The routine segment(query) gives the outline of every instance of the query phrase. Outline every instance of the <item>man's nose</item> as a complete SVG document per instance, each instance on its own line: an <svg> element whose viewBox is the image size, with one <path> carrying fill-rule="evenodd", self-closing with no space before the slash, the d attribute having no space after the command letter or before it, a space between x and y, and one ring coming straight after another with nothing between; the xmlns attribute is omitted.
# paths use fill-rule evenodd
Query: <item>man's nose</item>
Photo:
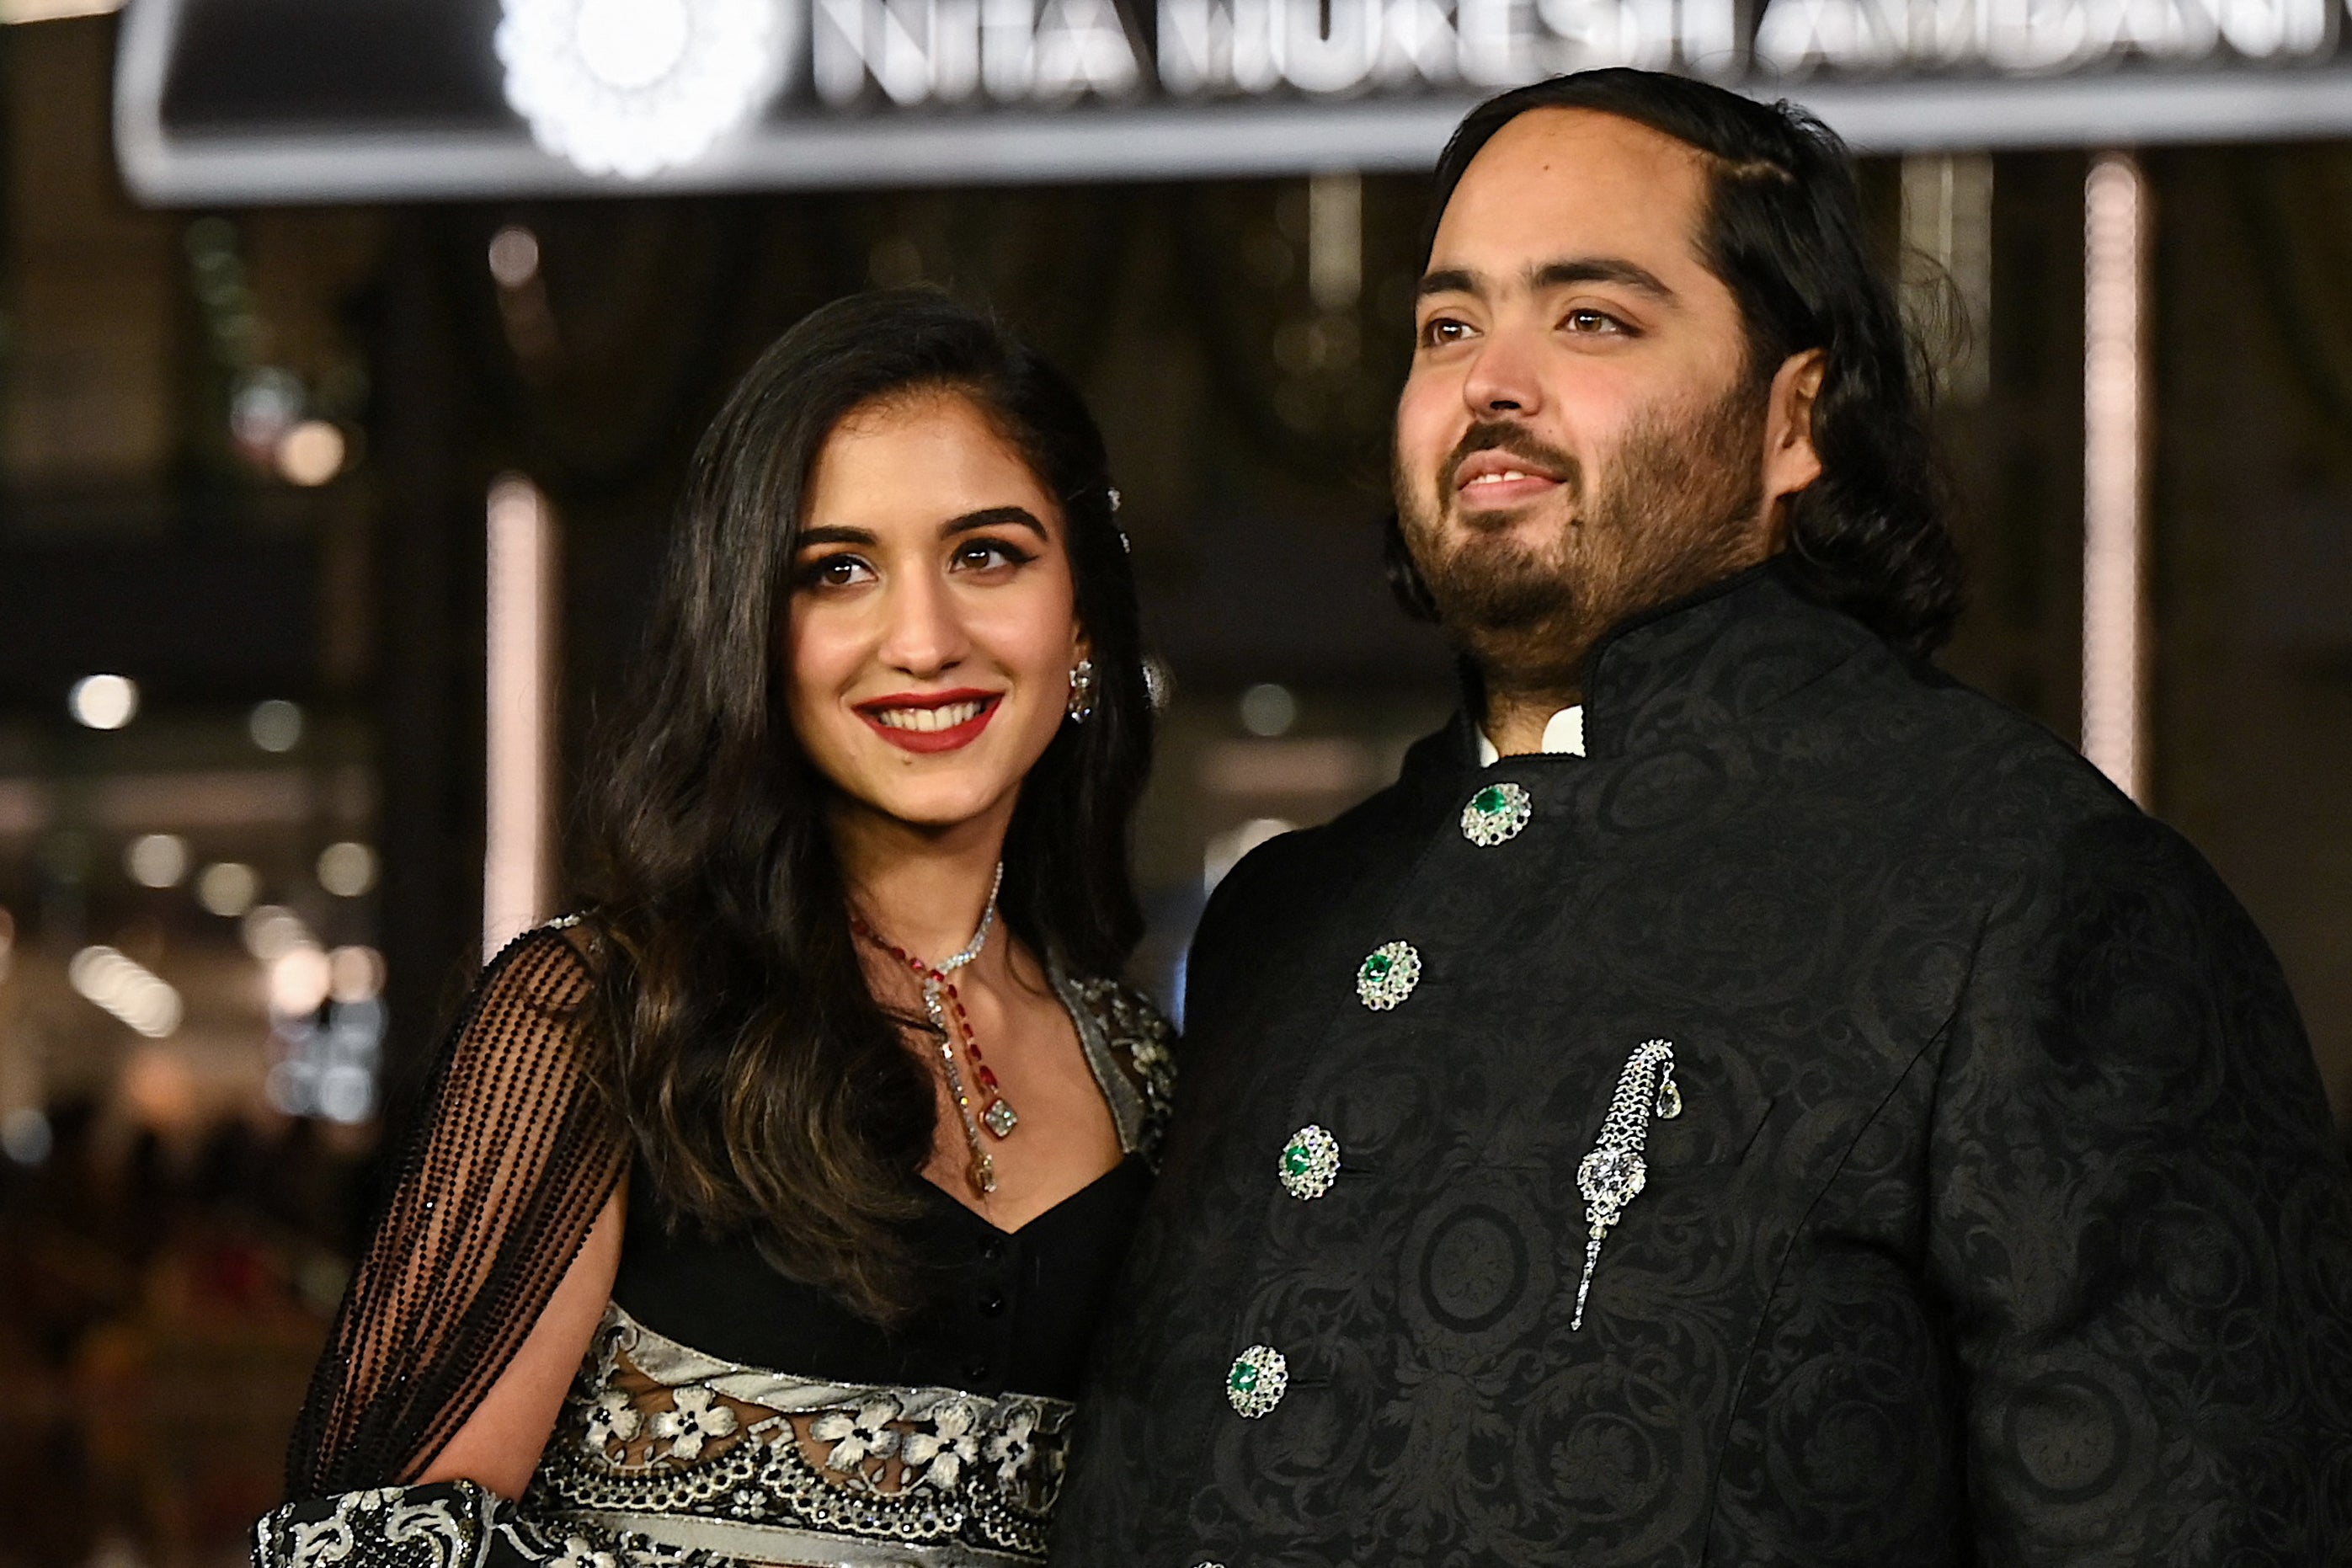
<svg viewBox="0 0 2352 1568"><path fill-rule="evenodd" d="M957 665L968 650L968 640L947 584L929 574L920 574L894 582L886 598L887 624L879 655L887 665L915 677L931 677Z"/></svg>
<svg viewBox="0 0 2352 1568"><path fill-rule="evenodd" d="M1522 332L1498 328L1479 342L1464 384L1464 398L1474 419L1510 415L1526 416L1539 412L1543 399L1536 371L1537 356Z"/></svg>

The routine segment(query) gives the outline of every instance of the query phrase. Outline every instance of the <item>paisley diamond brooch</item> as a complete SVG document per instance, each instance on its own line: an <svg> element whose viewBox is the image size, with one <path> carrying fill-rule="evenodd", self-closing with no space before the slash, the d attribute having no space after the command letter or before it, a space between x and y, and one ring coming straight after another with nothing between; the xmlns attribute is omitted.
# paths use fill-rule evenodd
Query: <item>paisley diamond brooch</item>
<svg viewBox="0 0 2352 1568"><path fill-rule="evenodd" d="M1578 1166L1578 1187L1587 1202L1588 1237L1584 1265L1570 1330L1579 1330L1603 1240L1632 1200L1645 1188L1647 1173L1643 1155L1650 1120L1670 1120L1679 1115L1683 1107L1679 1088L1673 1082L1674 1049L1670 1041L1654 1038L1636 1047L1621 1072L1595 1145Z"/></svg>

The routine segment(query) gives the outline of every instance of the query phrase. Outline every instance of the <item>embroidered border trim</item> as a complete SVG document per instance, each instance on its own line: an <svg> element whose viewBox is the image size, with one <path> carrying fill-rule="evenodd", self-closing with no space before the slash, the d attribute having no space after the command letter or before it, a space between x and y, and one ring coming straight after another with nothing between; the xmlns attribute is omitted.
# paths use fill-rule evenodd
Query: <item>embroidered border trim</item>
<svg viewBox="0 0 2352 1568"><path fill-rule="evenodd" d="M1065 1436L1075 1410L1067 1402L1024 1395L992 1398L950 1389L837 1384L720 1362L664 1338L613 1305L532 1484L529 1500L534 1516L590 1519L655 1539L717 1542L724 1532L742 1553L779 1535L894 1549L902 1562L937 1552L939 1562L1041 1563L1063 1472Z"/></svg>

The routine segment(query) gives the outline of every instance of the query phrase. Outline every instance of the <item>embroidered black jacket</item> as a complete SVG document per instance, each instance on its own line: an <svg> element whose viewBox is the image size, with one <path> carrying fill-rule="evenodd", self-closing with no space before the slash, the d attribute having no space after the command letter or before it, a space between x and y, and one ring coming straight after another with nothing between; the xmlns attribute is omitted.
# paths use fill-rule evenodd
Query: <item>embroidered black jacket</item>
<svg viewBox="0 0 2352 1568"><path fill-rule="evenodd" d="M1900 658L1854 621L1803 601L1769 567L1618 633L1596 654L1587 689L1588 756L1514 757L1480 770L1466 723L1420 744L1397 784L1328 827L1276 839L1237 868L1213 900L1192 958L1186 1070L1166 1163L1080 1422L1054 1561L1078 1568L1442 1564L2315 1563L2352 1561L2352 1195L2304 1034L2273 957L2230 894L2182 838L2137 810L2068 748L1999 706ZM1648 1123L1647 1182L1602 1245L1581 1329L1570 1328L1588 1233L1577 1177L1629 1055L1652 1037L1672 1041L1683 1113ZM1337 1140L1340 1171L1320 1197L1295 1196L1279 1169L1286 1142L1311 1123ZM1523 788L1532 816L1500 843L1475 843L1463 815L1485 785ZM1391 942L1412 948L1419 978L1385 1010L1359 997L1360 965Z"/></svg>

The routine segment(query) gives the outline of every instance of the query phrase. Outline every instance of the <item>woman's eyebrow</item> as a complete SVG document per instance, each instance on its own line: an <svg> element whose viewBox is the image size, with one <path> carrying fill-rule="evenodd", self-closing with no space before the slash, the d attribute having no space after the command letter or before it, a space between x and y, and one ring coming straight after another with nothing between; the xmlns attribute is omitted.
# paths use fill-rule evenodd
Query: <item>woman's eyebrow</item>
<svg viewBox="0 0 2352 1568"><path fill-rule="evenodd" d="M877 537L869 531L835 526L815 526L802 528L795 542L795 549L804 549L814 546L839 544L870 546L877 543Z"/></svg>
<svg viewBox="0 0 2352 1568"><path fill-rule="evenodd" d="M953 518L941 524L940 531L942 540L982 529L1005 525L1024 527L1035 534L1041 542L1049 541L1049 536L1044 524L1026 509L1014 504L983 509Z"/></svg>

